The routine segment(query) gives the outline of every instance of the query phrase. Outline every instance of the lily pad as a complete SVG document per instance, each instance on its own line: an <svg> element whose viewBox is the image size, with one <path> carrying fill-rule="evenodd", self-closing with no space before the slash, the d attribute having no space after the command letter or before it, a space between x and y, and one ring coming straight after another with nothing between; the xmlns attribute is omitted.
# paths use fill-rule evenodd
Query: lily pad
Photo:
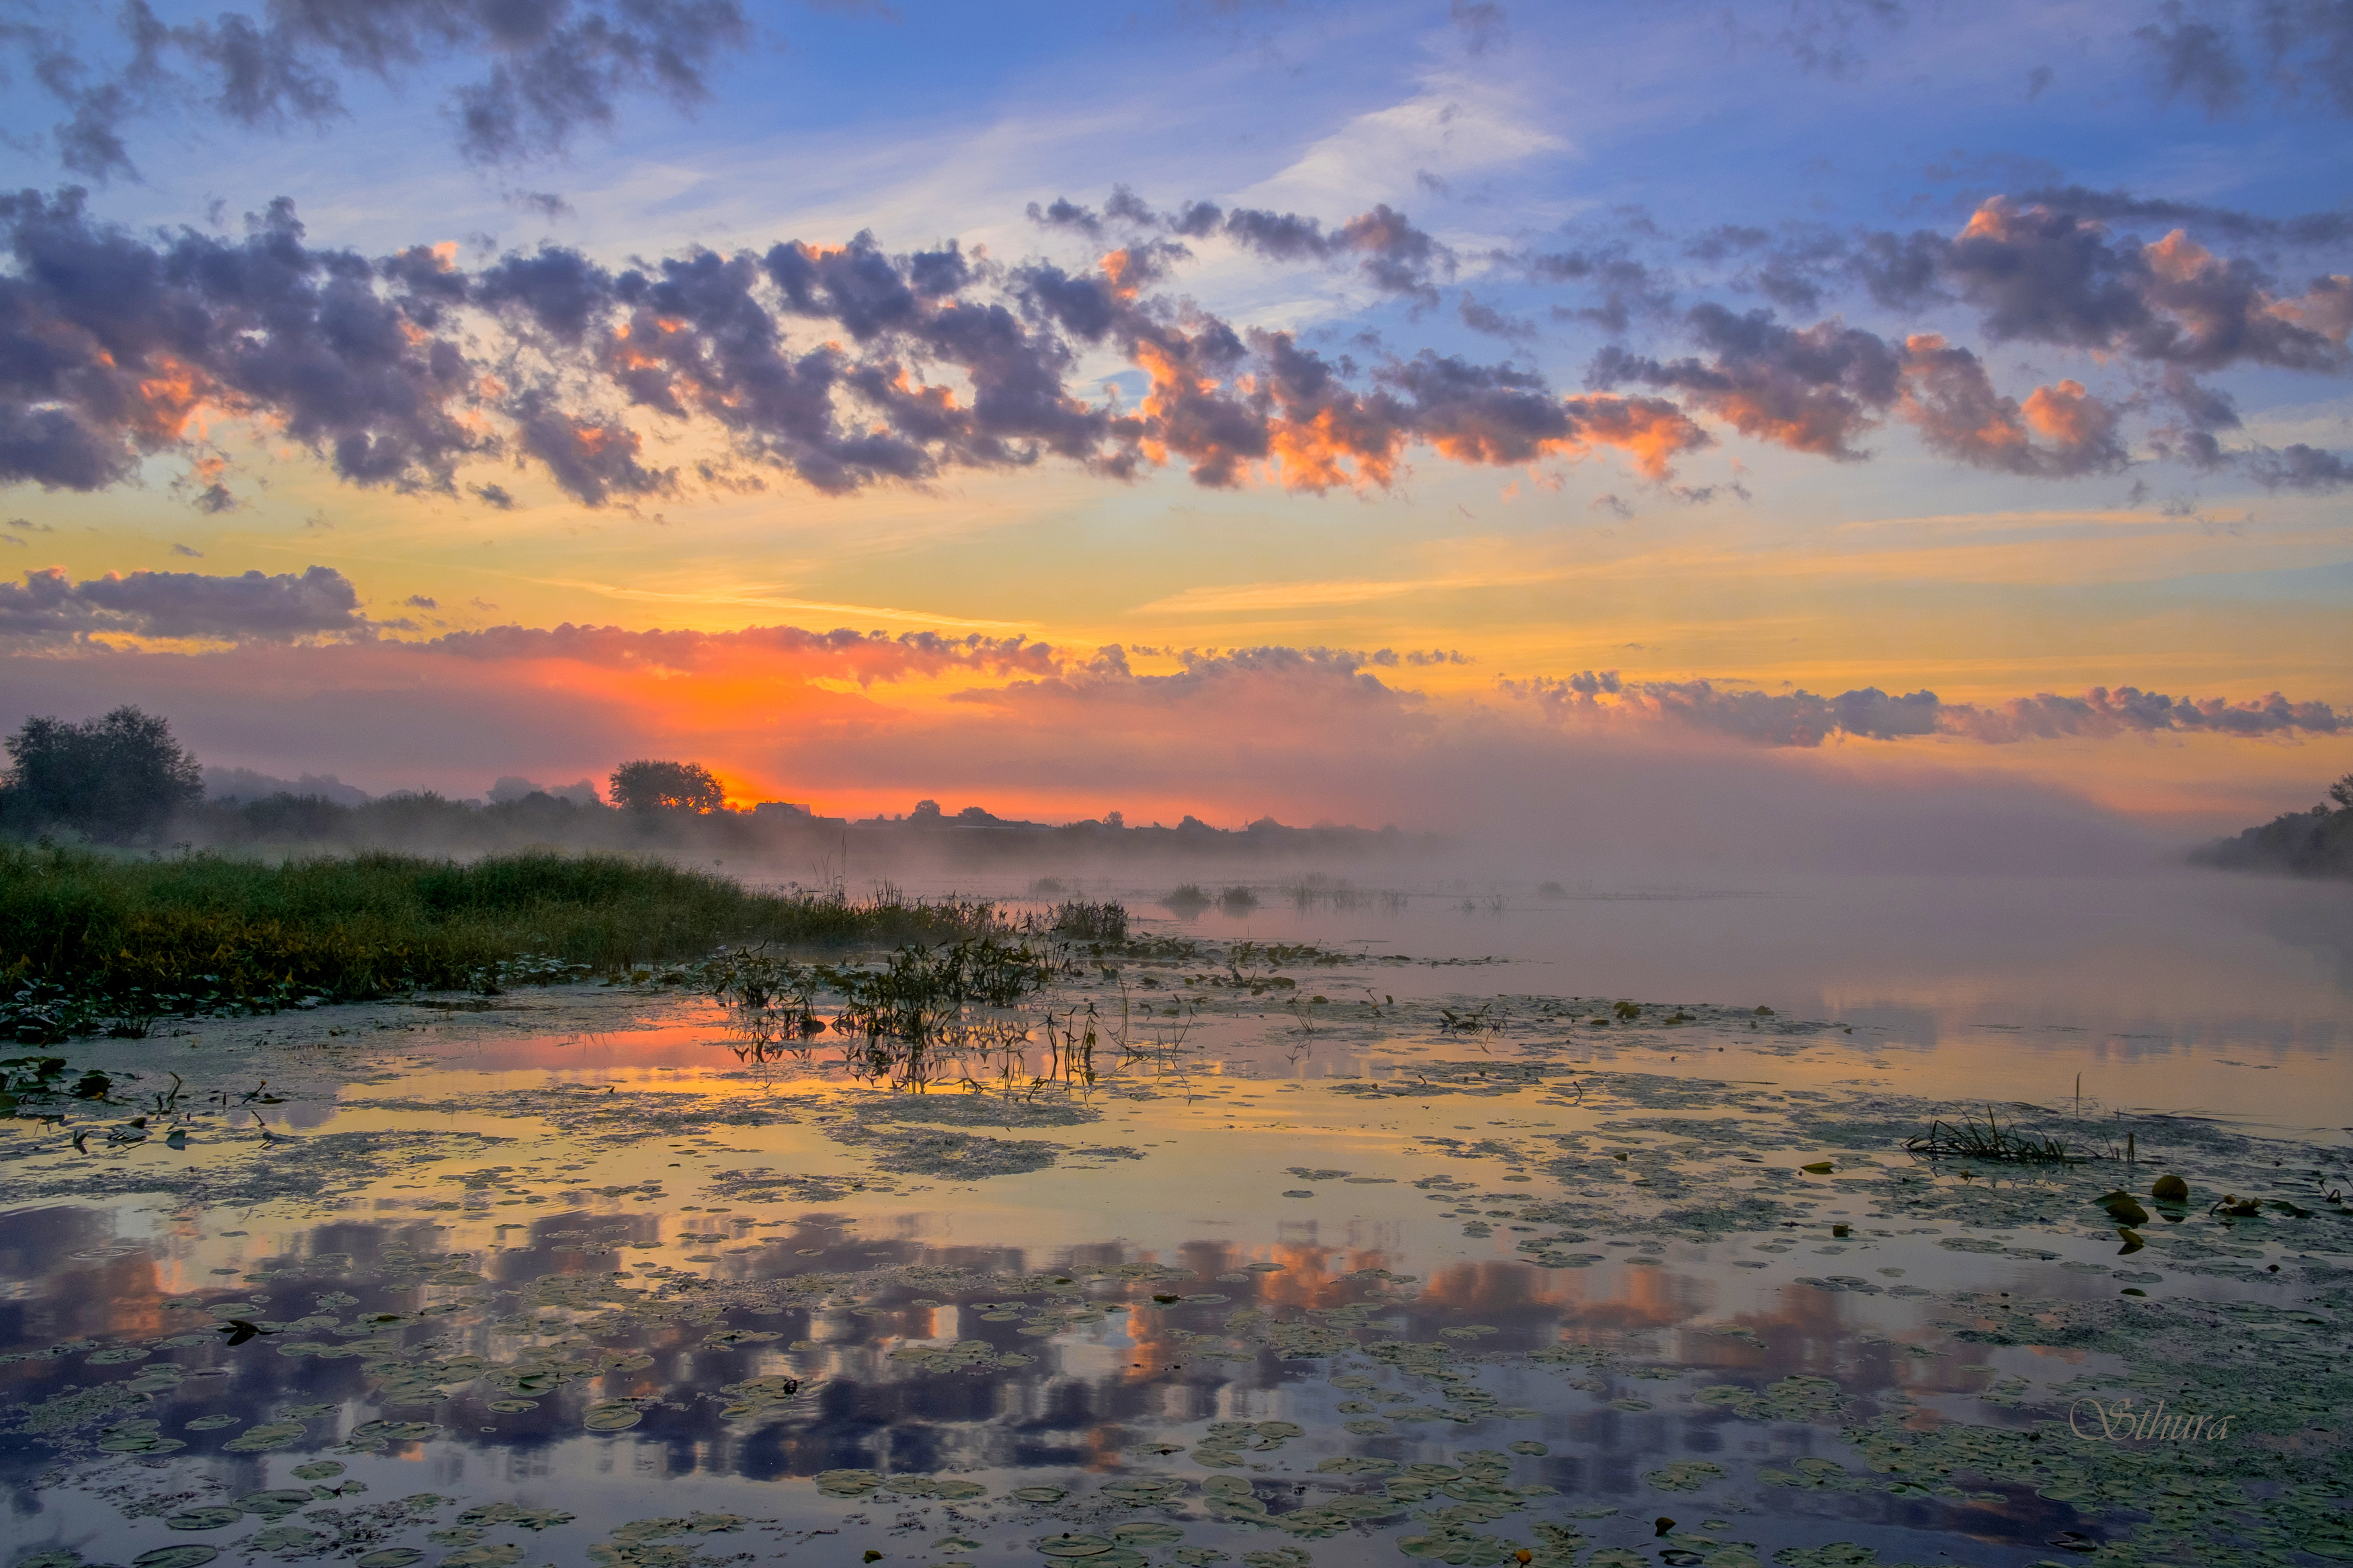
<svg viewBox="0 0 2353 1568"><path fill-rule="evenodd" d="M1015 1488L1007 1494L1012 1500L1037 1505L1050 1505L1060 1501L1068 1494L1064 1489L1045 1485Z"/></svg>
<svg viewBox="0 0 2353 1568"><path fill-rule="evenodd" d="M345 1473L347 1467L340 1461L329 1460L316 1460L294 1467L290 1473L295 1479L310 1481L318 1481L331 1479Z"/></svg>
<svg viewBox="0 0 2353 1568"><path fill-rule="evenodd" d="M523 1554L523 1548L517 1542L495 1542L468 1547L453 1552L442 1559L441 1568L505 1568L520 1560Z"/></svg>
<svg viewBox="0 0 2353 1568"><path fill-rule="evenodd" d="M634 1403L628 1401L607 1401L591 1405L584 1415L583 1425L588 1431L605 1433L619 1432L634 1426L643 1419L643 1413Z"/></svg>
<svg viewBox="0 0 2353 1568"><path fill-rule="evenodd" d="M1154 1521L1142 1521L1125 1523L1113 1527L1110 1533L1120 1543L1139 1548L1172 1544L1183 1539L1184 1531L1177 1526Z"/></svg>
<svg viewBox="0 0 2353 1568"><path fill-rule="evenodd" d="M420 1560L424 1554L420 1550L404 1547L383 1549L366 1553L356 1560L355 1568L406 1568Z"/></svg>
<svg viewBox="0 0 2353 1568"><path fill-rule="evenodd" d="M219 1555L219 1548L206 1544L185 1543L153 1549L132 1559L132 1568L201 1568Z"/></svg>
<svg viewBox="0 0 2353 1568"><path fill-rule="evenodd" d="M304 1438L304 1428L301 1421L269 1423L251 1427L224 1446L226 1451L238 1453L269 1452L291 1447Z"/></svg>
<svg viewBox="0 0 2353 1568"><path fill-rule="evenodd" d="M279 1519L308 1506L313 1500L308 1489L290 1489L259 1491L237 1498L237 1506L262 1519Z"/></svg>
<svg viewBox="0 0 2353 1568"><path fill-rule="evenodd" d="M164 1521L166 1529L193 1531L222 1529L237 1522L245 1515L242 1509L230 1506L210 1506L193 1509L167 1517Z"/></svg>
<svg viewBox="0 0 2353 1568"><path fill-rule="evenodd" d="M526 1412L539 1407L539 1401L527 1399L501 1399L488 1402L486 1407L492 1412L507 1414Z"/></svg>
<svg viewBox="0 0 2353 1568"><path fill-rule="evenodd" d="M839 1468L819 1473L814 1480L820 1494L840 1498L857 1498L875 1489L884 1478L871 1469L853 1468Z"/></svg>
<svg viewBox="0 0 2353 1568"><path fill-rule="evenodd" d="M212 1430L241 1425L245 1417L234 1414L217 1413L198 1417L184 1424L185 1429L197 1431Z"/></svg>
<svg viewBox="0 0 2353 1568"><path fill-rule="evenodd" d="M299 1525L279 1524L264 1530L240 1544L243 1550L266 1552L301 1551L325 1542L328 1539L323 1533Z"/></svg>
<svg viewBox="0 0 2353 1568"><path fill-rule="evenodd" d="M1117 1542L1105 1537L1089 1534L1067 1532L1041 1540L1038 1544L1038 1550L1046 1556L1060 1559L1080 1559L1098 1557L1113 1550Z"/></svg>

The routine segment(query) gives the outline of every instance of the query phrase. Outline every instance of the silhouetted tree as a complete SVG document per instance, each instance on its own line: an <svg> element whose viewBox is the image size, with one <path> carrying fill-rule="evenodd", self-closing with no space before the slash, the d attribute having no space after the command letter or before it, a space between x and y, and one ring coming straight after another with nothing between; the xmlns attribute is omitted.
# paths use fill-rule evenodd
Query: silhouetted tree
<svg viewBox="0 0 2353 1568"><path fill-rule="evenodd" d="M2348 773L2330 786L2327 793L2341 809L2353 809L2353 773Z"/></svg>
<svg viewBox="0 0 2353 1568"><path fill-rule="evenodd" d="M5 744L13 765L0 791L0 820L34 831L71 829L100 842L127 843L161 827L172 816L200 802L204 790L199 763L174 742L167 721L126 705L100 718L75 725L53 717L30 718Z"/></svg>
<svg viewBox="0 0 2353 1568"><path fill-rule="evenodd" d="M724 804L723 789L714 775L700 763L640 759L623 763L609 775L609 795L613 805L621 808L646 811L664 810L702 814L719 810Z"/></svg>

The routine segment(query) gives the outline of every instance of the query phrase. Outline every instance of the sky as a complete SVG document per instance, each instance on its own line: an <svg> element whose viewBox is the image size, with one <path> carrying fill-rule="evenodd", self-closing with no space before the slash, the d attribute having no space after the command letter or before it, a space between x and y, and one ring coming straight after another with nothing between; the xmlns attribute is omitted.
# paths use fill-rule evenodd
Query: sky
<svg viewBox="0 0 2353 1568"><path fill-rule="evenodd" d="M1831 817L1870 798L1948 815L1955 789L2037 813L2204 834L2310 805L2353 762L2353 16L2341 4L1742 3L771 6L733 0L322 0L240 9L15 0L0 24L0 723L143 705L212 763L472 796L503 774L567 782L643 754L703 761L741 801L776 797L865 816L931 797L1011 816L1446 825L1471 808L1462 773L1508 772L1514 810L1620 810L1694 773L1814 795Z"/></svg>

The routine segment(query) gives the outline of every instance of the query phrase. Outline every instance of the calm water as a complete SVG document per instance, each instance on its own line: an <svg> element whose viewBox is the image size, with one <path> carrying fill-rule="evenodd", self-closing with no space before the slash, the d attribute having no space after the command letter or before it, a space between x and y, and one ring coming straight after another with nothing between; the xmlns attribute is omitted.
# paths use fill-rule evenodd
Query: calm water
<svg viewBox="0 0 2353 1568"><path fill-rule="evenodd" d="M2347 1557L2348 1137L2353 1098L2337 1058L2353 1007L2353 889L2155 875L2133 880L1856 881L1657 889L1416 888L1401 907L1369 895L1174 918L1145 889L1110 889L1153 916L1144 951L1086 954L1037 1003L983 1019L999 1046L861 1079L831 1033L797 1053L763 1048L709 999L655 984L207 1021L61 1053L117 1076L113 1103L26 1101L0 1142L0 1381L11 1561L193 1568L210 1561L677 1568L729 1562L1334 1565L1415 1558L1455 1563L2315 1563ZM2066 1145L2066 1163L1916 1157L1905 1139L1996 1120Z"/></svg>

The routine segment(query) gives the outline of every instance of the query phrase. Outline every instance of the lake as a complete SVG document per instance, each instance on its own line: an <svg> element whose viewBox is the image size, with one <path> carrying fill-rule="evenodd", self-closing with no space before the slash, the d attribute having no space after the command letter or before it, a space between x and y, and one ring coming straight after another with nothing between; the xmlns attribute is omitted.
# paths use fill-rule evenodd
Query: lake
<svg viewBox="0 0 2353 1568"><path fill-rule="evenodd" d="M1058 943L1052 981L1014 1005L949 1008L924 1041L798 1027L791 1009L728 1007L688 974L163 1024L148 1039L76 1041L0 1136L0 1456L12 1498L10 1568L199 1568L207 1562L687 1568L738 1562L1337 1567L1412 1558L1456 1564L2301 1563L2353 1558L2346 1512L2353 1112L2353 889L2159 871L2122 878L1770 879L1724 887L1258 884L1248 901L1172 911L1159 888L1086 887L1134 911L1127 944Z"/></svg>

